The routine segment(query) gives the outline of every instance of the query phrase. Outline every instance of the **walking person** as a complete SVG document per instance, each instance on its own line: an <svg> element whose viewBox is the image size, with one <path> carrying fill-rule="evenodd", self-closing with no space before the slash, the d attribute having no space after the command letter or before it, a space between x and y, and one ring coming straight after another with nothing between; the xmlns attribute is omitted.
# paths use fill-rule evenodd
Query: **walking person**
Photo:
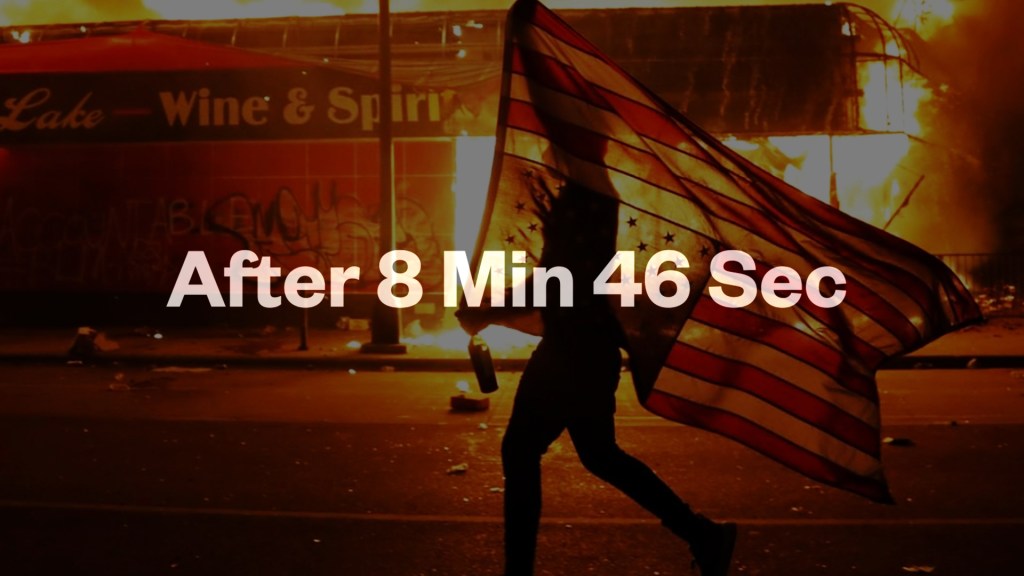
<svg viewBox="0 0 1024 576"><path fill-rule="evenodd" d="M726 576L736 536L735 524L717 523L695 512L645 464L622 450L616 443L614 418L616 389L619 381L625 337L606 297L592 294L592 282L615 253L618 218L618 201L569 182L555 196L541 183L543 193L534 193L534 202L544 228L544 246L539 267L564 266L574 275L573 307L559 307L557 290L549 283L548 305L540 309L544 333L521 378L501 450L504 475L505 576L531 576L534 572L535 554L541 509L541 458L551 444L567 429L582 464L590 472L624 493L662 521L672 532L688 542L701 576ZM466 331L473 334L516 310L502 309L464 308L457 314Z"/></svg>

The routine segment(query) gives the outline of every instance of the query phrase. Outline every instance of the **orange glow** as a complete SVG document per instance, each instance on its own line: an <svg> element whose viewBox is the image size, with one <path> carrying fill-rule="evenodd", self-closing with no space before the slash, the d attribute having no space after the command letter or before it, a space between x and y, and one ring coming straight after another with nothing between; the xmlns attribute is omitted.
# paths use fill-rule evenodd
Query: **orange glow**
<svg viewBox="0 0 1024 576"><path fill-rule="evenodd" d="M348 13L375 13L378 7L378 0L125 0L100 2L93 0L0 0L0 25L47 24L75 22L95 22L123 20L164 19L199 19L337 15ZM913 28L925 38L929 38L940 28L951 23L957 11L952 0L861 0L857 3L886 15L898 25ZM738 2L734 0L547 0L547 4L554 9L711 6L746 4L755 5L794 4L795 0L759 0L755 2ZM390 0L393 12L505 9L510 5L509 0Z"/></svg>
<svg viewBox="0 0 1024 576"><path fill-rule="evenodd" d="M473 253L486 203L496 140L494 136L471 137L462 136L455 139L455 180L453 184L453 192L455 196L455 249ZM447 311L441 324L445 327L438 331L425 331L417 321L407 327L403 342L410 345L439 348L443 350L465 352L470 337L459 327L452 311ZM500 356L516 353L523 353L538 342L538 338L502 327L492 326L480 333L494 353Z"/></svg>
<svg viewBox="0 0 1024 576"><path fill-rule="evenodd" d="M956 8L951 0L919 0L911 2L900 2L896 5L892 17L893 21L914 29L923 38L928 39L934 36L938 30L952 23L956 14Z"/></svg>
<svg viewBox="0 0 1024 576"><path fill-rule="evenodd" d="M926 87L923 80L898 59L860 61L858 68L859 83L863 91L861 102L861 127L868 130L882 132L904 132L912 135L921 136L922 127L918 118L918 113L922 105L932 97L931 90Z"/></svg>
<svg viewBox="0 0 1024 576"><path fill-rule="evenodd" d="M344 15L347 11L341 6L359 4L355 2L333 2L321 0L253 0L246 2L235 0L143 0L145 5L151 10L166 19L207 19L252 18L291 16L311 17ZM376 0L367 0L362 8L371 8L363 11L374 11L377 5Z"/></svg>
<svg viewBox="0 0 1024 576"><path fill-rule="evenodd" d="M817 135L774 137L751 140L742 140L731 137L724 140L726 144L752 161L765 168L795 187L824 202L830 202L831 175L835 172L838 198L843 211L875 225L884 225L902 199L905 192L895 177L896 169L910 151L910 140L906 135L897 133L832 136L830 144L828 135Z"/></svg>
<svg viewBox="0 0 1024 576"><path fill-rule="evenodd" d="M453 315L449 312L445 319L446 328L439 331L425 331L419 322L415 321L406 327L402 342L409 345L462 353L466 351L469 341L469 337L467 333L458 327ZM538 342L540 338L500 326L491 326L479 333L497 357L507 357L515 355L524 355Z"/></svg>
<svg viewBox="0 0 1024 576"><path fill-rule="evenodd" d="M471 137L463 136L455 139L456 172L453 190L455 197L455 243L456 249L472 252L479 230L479 225L485 209L496 138L492 136Z"/></svg>

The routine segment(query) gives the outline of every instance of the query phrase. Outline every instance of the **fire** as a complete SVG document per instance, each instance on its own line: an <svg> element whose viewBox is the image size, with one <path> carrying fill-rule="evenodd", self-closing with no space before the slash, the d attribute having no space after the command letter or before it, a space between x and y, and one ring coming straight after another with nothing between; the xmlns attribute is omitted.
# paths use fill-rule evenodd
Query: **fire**
<svg viewBox="0 0 1024 576"><path fill-rule="evenodd" d="M402 342L408 345L465 353L469 342L469 335L458 326L453 316L449 314L445 318L446 328L439 331L429 331L423 328L419 321L415 321L406 327ZM538 342L540 338L500 326L490 326L482 331L480 335L488 344L492 351L500 357L506 357L525 354Z"/></svg>
<svg viewBox="0 0 1024 576"><path fill-rule="evenodd" d="M472 251L479 231L478 225L484 213L496 140L494 136L484 136L478 137L460 136L455 140L456 173L453 189L455 197L455 246L461 250Z"/></svg>
<svg viewBox="0 0 1024 576"><path fill-rule="evenodd" d="M456 171L453 191L455 198L455 227L454 236L456 249L472 253L486 206L491 170L496 142L495 136L461 136L455 139L455 161ZM403 340L406 344L464 352L468 344L468 335L459 327L453 312L447 311L442 321L443 328L439 331L427 331L416 321L406 328L406 335ZM481 335L496 354L507 354L521 352L536 344L538 338L498 326L493 326L484 330Z"/></svg>
<svg viewBox="0 0 1024 576"><path fill-rule="evenodd" d="M724 140L727 145L795 187L824 202L830 202L831 179L834 172L840 209L876 226L885 224L906 192L897 171L910 150L911 143L907 135L896 133L881 133L833 136L817 135L774 137L744 140L731 137Z"/></svg>
<svg viewBox="0 0 1024 576"><path fill-rule="evenodd" d="M911 71L901 59L881 59L860 63L858 73L863 95L861 102L861 127L871 131L886 132L902 132L917 136L922 135L922 127L917 114L924 103L934 96L921 77Z"/></svg>
<svg viewBox="0 0 1024 576"><path fill-rule="evenodd" d="M953 22L956 14L956 8L951 0L906 0L896 4L892 17L892 21L902 24L907 23L908 27L912 28L923 38L928 39L934 36L937 31Z"/></svg>

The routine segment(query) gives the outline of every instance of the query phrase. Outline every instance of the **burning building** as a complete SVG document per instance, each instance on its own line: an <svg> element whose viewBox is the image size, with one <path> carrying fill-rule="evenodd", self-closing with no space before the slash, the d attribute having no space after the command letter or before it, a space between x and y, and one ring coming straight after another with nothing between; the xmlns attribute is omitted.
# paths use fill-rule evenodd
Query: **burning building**
<svg viewBox="0 0 1024 576"><path fill-rule="evenodd" d="M270 256L285 270L301 266L361 266L363 299L349 298L350 315L365 314L375 294L379 231L377 20L372 14L343 16L236 20L123 22L15 27L0 30L0 93L0 288L18 307L4 312L7 322L49 321L109 323L115 317L168 319L164 306L187 250L205 250L216 271L239 248ZM917 73L913 51L894 28L870 11L850 4L824 5L562 11L567 20L663 98L741 152L810 194L878 226L898 225L900 211L924 180L907 159L919 153L917 106L929 94ZM404 13L393 17L393 105L398 247L417 252L425 266L420 278L428 292L441 290L441 251L472 248L484 203L490 168L504 37L502 11ZM439 297L417 312L435 315ZM895 230L921 243L912 226Z"/></svg>

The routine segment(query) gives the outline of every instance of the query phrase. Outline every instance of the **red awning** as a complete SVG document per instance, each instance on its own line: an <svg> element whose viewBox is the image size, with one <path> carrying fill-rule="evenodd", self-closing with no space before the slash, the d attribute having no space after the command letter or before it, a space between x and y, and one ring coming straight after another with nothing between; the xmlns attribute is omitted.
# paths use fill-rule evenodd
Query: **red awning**
<svg viewBox="0 0 1024 576"><path fill-rule="evenodd" d="M0 45L0 74L47 73L208 70L230 69L299 67L305 63L282 57L236 48L205 43L153 32L140 28L128 34Z"/></svg>

